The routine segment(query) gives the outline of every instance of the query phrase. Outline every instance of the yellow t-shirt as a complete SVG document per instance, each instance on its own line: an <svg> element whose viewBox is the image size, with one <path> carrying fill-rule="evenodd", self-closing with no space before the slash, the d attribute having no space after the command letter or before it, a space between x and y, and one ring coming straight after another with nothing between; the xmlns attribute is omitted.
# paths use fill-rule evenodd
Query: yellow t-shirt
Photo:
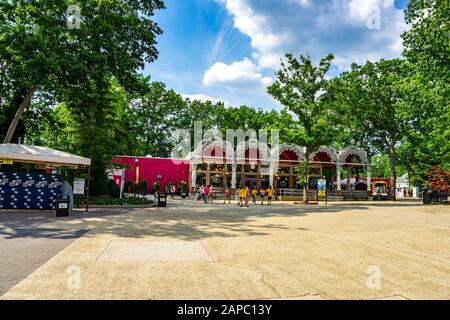
<svg viewBox="0 0 450 320"><path fill-rule="evenodd" d="M272 197L273 193L273 190L272 189L268 189L267 192L268 197Z"/></svg>
<svg viewBox="0 0 450 320"><path fill-rule="evenodd" d="M241 189L239 192L239 196L240 198L244 198L245 196L245 189Z"/></svg>
<svg viewBox="0 0 450 320"><path fill-rule="evenodd" d="M252 190L252 195L255 196L257 195L257 190L255 189Z"/></svg>
<svg viewBox="0 0 450 320"><path fill-rule="evenodd" d="M261 190L261 195L264 196L265 196L266 192L265 190Z"/></svg>

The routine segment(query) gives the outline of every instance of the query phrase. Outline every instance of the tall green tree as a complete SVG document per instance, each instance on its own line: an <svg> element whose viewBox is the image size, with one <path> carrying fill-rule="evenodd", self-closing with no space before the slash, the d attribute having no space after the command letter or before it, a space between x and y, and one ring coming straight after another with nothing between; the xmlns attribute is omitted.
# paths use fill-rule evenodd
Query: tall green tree
<svg viewBox="0 0 450 320"><path fill-rule="evenodd" d="M450 168L450 129L448 125L450 120L450 2L435 0L411 0L405 12L406 22L410 25L410 29L403 34L404 44L404 54L408 60L414 67L415 72L408 80L404 89L408 91L407 98L407 103L419 111L417 125L414 131L410 132L405 142L411 146L410 156L413 160L411 166L414 180L419 183L425 181L427 172L431 166L439 165L445 168Z"/></svg>
<svg viewBox="0 0 450 320"><path fill-rule="evenodd" d="M50 92L58 96L58 101L64 101L75 92L82 96L84 90L89 91L93 81L98 76L106 78L114 76L125 89L132 89L138 84L137 71L144 67L145 62L152 62L157 57L156 36L161 33L161 29L151 18L155 10L165 8L162 0L111 0L107 1L95 0L76 1L61 0L30 1L26 0L0 0L0 96L3 97L0 104L15 108L15 115L10 119L11 123L7 132L3 133L5 142L10 142L21 117L30 103L36 91ZM73 5L77 5L81 12L74 9ZM67 95L68 90L73 92Z"/></svg>
<svg viewBox="0 0 450 320"><path fill-rule="evenodd" d="M154 82L149 85L149 91L144 95L132 100L130 109L133 120L132 127L133 137L134 141L129 142L134 145L134 150L131 151L135 154L143 156L150 155L154 157L165 157L169 156L176 140L174 134L177 129L184 129L185 121L188 110L185 102L181 96L172 90L167 90L164 84L160 82Z"/></svg>
<svg viewBox="0 0 450 320"><path fill-rule="evenodd" d="M354 64L351 71L345 72L338 78L333 81L333 89L337 104L341 106L339 110L343 115L343 119L351 119L355 122L348 122L347 125L351 127L356 126L355 132L355 138L361 137L363 131L370 133L364 137L376 153L385 153L389 154L390 180L390 198L395 199L396 180L397 146L404 136L414 118L415 113L405 101L405 92L402 88L402 83L411 73L408 65L404 60L398 59L382 60L375 63L369 62L362 66Z"/></svg>
<svg viewBox="0 0 450 320"><path fill-rule="evenodd" d="M448 80L450 76L450 2L443 0L410 0L405 11L406 22L410 25L410 29L402 35L405 49L404 54L410 62L415 64L419 72L428 75L429 80L434 82L438 81L442 84L448 84Z"/></svg>
<svg viewBox="0 0 450 320"><path fill-rule="evenodd" d="M282 61L281 68L276 75L277 79L272 85L268 87L268 93L277 100L289 111L295 115L295 120L292 126L292 130L290 134L293 142L306 148L306 161L303 172L304 177L304 181L307 181L309 172L309 156L321 146L329 144L332 141L334 128L331 122L331 117L329 105L323 101L323 94L327 88L327 81L325 77L330 68L332 60L335 58L330 54L320 60L319 64L315 66L310 57L301 55L298 59L291 54L286 54L286 61ZM308 200L307 183L304 183L303 192L303 199L306 204Z"/></svg>

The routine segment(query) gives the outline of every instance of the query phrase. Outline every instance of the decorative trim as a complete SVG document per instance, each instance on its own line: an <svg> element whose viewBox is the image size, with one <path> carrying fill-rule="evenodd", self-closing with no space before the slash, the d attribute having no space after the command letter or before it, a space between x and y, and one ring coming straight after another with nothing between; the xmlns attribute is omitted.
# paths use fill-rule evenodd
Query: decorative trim
<svg viewBox="0 0 450 320"><path fill-rule="evenodd" d="M288 144L281 144L279 147L279 157L283 152L287 151L291 151L294 152L297 156L299 161L305 160L305 154L303 149L297 146Z"/></svg>
<svg viewBox="0 0 450 320"><path fill-rule="evenodd" d="M311 154L309 158L309 161L313 161L316 155L320 153L326 153L330 158L332 162L336 164L339 160L338 156L336 152L333 148L325 146L321 146L321 147Z"/></svg>
<svg viewBox="0 0 450 320"><path fill-rule="evenodd" d="M356 147L357 146L352 146L350 147L340 151L339 154L339 162L344 163L347 157L351 155L355 155L359 157L362 162L367 166L370 166L370 163L368 159L367 153L364 149Z"/></svg>

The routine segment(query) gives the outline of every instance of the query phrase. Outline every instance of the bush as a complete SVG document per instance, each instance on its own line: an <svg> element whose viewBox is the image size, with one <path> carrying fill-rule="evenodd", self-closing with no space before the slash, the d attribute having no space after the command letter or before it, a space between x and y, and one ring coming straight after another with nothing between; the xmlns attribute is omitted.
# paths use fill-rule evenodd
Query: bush
<svg viewBox="0 0 450 320"><path fill-rule="evenodd" d="M431 188L434 192L449 192L450 190L450 171L442 169L440 166L434 166L428 171L427 176L427 181L426 183L427 187Z"/></svg>
<svg viewBox="0 0 450 320"><path fill-rule="evenodd" d="M132 181L131 180L127 180L124 185L124 192L129 193L133 193L134 191L134 185Z"/></svg>
<svg viewBox="0 0 450 320"><path fill-rule="evenodd" d="M148 189L148 184L146 180L143 180L139 181L137 189L138 189L138 193L142 194L146 194Z"/></svg>
<svg viewBox="0 0 450 320"><path fill-rule="evenodd" d="M171 186L174 184L171 182L167 182L165 188L166 193L170 193Z"/></svg>
<svg viewBox="0 0 450 320"><path fill-rule="evenodd" d="M159 192L160 190L160 185L158 181L155 181L153 184L153 192Z"/></svg>
<svg viewBox="0 0 450 320"><path fill-rule="evenodd" d="M120 188L115 184L113 180L109 179L107 183L108 193L112 198L119 198L120 196Z"/></svg>
<svg viewBox="0 0 450 320"><path fill-rule="evenodd" d="M181 192L186 191L186 187L187 185L186 181L183 180L179 182L178 185L178 192Z"/></svg>
<svg viewBox="0 0 450 320"><path fill-rule="evenodd" d="M99 196L97 197L90 197L89 200L89 205L138 205L149 206L154 205L150 202L142 198L131 197L127 198L119 199L121 198L111 198L107 196ZM85 206L86 204L86 198L84 197L82 198L75 198L75 204L78 206Z"/></svg>

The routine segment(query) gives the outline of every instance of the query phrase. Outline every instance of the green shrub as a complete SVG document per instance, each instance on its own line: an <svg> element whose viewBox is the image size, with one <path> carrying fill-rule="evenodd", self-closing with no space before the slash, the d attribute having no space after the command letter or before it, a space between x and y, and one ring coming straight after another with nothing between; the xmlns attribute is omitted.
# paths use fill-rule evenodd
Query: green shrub
<svg viewBox="0 0 450 320"><path fill-rule="evenodd" d="M155 181L153 184L153 192L159 192L160 190L160 185L158 181Z"/></svg>
<svg viewBox="0 0 450 320"><path fill-rule="evenodd" d="M139 181L138 185L137 189L138 187L138 193L142 194L146 194L148 189L148 184L146 180L142 180L140 181Z"/></svg>
<svg viewBox="0 0 450 320"><path fill-rule="evenodd" d="M133 193L134 191L134 184L131 180L127 180L124 185L124 192L129 193Z"/></svg>

